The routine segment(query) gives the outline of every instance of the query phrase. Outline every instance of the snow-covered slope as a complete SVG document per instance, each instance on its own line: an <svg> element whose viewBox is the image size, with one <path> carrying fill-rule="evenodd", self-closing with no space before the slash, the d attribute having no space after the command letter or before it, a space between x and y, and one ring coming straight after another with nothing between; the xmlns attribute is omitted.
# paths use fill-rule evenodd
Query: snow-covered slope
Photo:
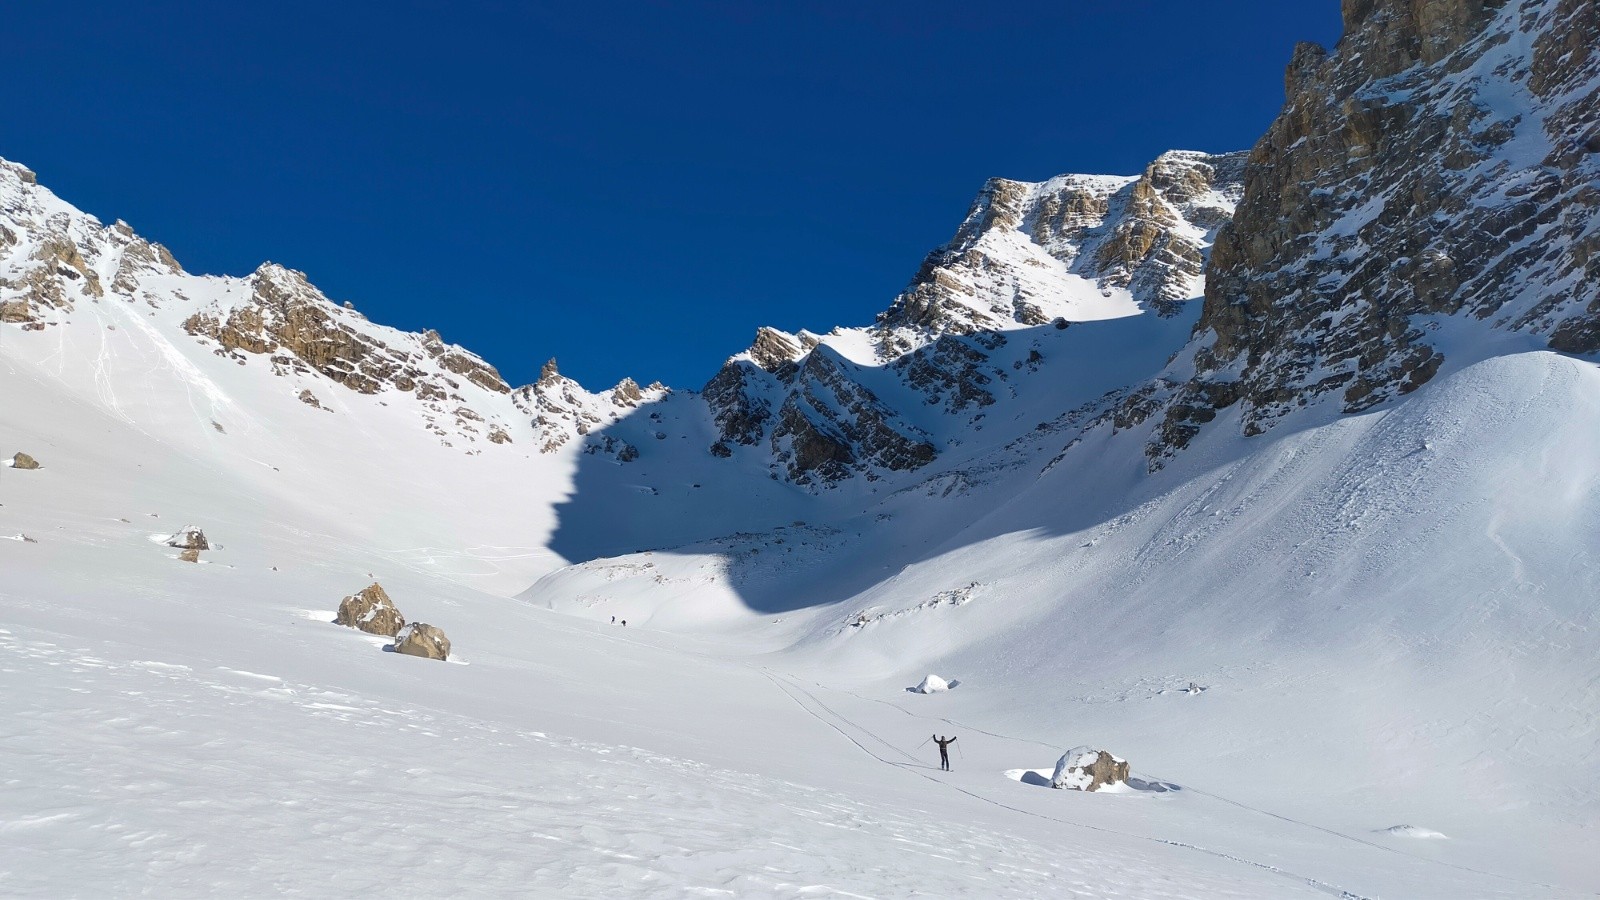
<svg viewBox="0 0 1600 900"><path fill-rule="evenodd" d="M1035 185L997 179L874 326L816 335L766 329L701 392L624 383L593 393L547 365L537 383L515 389L467 349L375 324L279 265L237 279L192 275L122 222L108 228L51 194L23 167L0 161L0 457L26 450L43 468L0 471L0 746L0 882L15 894L514 893L566 896L1566 897L1600 891L1597 737L1600 375L1591 352L1594 170L1592 3L1350 0L1347 37L1332 57L1297 50L1284 114L1252 156L1167 153L1137 177L1065 176ZM455 647L446 664L382 651L388 641L332 625L338 600L377 579L411 620L443 627ZM1078 745L1130 760L1129 784L1094 794L1048 790L1050 765ZM192 564L161 539L194 524L214 543ZM954 773L938 773L928 734L957 734ZM908 693L931 673L951 690Z"/></svg>
<svg viewBox="0 0 1600 900"><path fill-rule="evenodd" d="M709 628L705 609L693 635L674 634L666 615L608 604L569 617L472 588L473 576L403 543L419 524L398 516L357 516L366 487L341 480L320 485L321 520L280 495L279 472L199 468L190 448L152 436L44 379L6 397L6 435L38 450L41 470L0 470L0 537L2 560L0 733L10 762L0 786L1 874L11 894L352 893L400 887L415 895L665 896L725 892L738 896L901 895L1220 897L1564 897L1595 884L1581 829L1594 782L1581 765L1583 693L1568 693L1589 631L1529 627L1523 596L1549 603L1555 592L1510 591L1450 615L1434 647L1413 624L1373 625L1403 606L1380 557L1348 581L1386 593L1305 592L1303 571L1279 572L1284 544L1306 534L1317 570L1336 568L1347 522L1374 530L1362 549L1404 545L1404 531L1382 523L1386 497L1438 509L1477 489L1535 490L1546 502L1465 509L1462 527L1497 518L1494 536L1449 558L1482 557L1448 586L1502 578L1512 558L1482 551L1498 540L1519 555L1525 574L1552 569L1548 555L1527 550L1554 529L1592 539L1594 511L1580 454L1472 464L1475 395L1547 394L1540 403L1488 408L1517 429L1542 427L1595 387L1591 368L1538 354L1487 368L1432 408L1348 421L1274 453L1280 473L1247 456L1225 472L1206 464L1239 453L1222 430L1194 450L1200 477L1170 469L1148 483L1137 460L1092 453L1107 469L1099 483L1066 477L1066 459L1012 507L973 524L969 544L913 565L833 611L747 614L745 634ZM330 624L339 598L377 578L408 617L445 628L456 650L447 664L382 652L385 641ZM1086 741L1130 758L1136 779L1124 791L1089 795L1043 789L1029 774ZM853 552L840 525L784 528L768 551ZM154 539L200 521L214 546L192 565ZM911 543L942 501L907 493L891 502ZM957 733L952 774L935 774L923 743L930 732ZM746 568L800 596L823 579L774 565ZM1274 576L1308 598L1297 610L1248 589ZM927 667L951 677L956 689L933 696L907 694ZM1259 557L1234 575L1214 558L1232 544ZM1350 519L1290 504L1333 493ZM1340 454L1395 475L1397 494L1362 466L1327 469ZM1596 415L1591 406L1554 447L1585 441ZM1148 484L1135 509L1118 514L1122 483ZM1562 699L1527 712L1530 680ZM665 592L682 555L654 553ZM1312 607L1337 601L1354 607L1327 625ZM1501 655L1547 635L1565 647ZM1059 510L1074 501L1083 524L1069 532ZM1416 460L1391 452L1414 441L1432 445ZM863 581L885 581L867 561L854 561ZM1431 594L1419 617L1449 609ZM1463 530L1450 523L1425 550Z"/></svg>

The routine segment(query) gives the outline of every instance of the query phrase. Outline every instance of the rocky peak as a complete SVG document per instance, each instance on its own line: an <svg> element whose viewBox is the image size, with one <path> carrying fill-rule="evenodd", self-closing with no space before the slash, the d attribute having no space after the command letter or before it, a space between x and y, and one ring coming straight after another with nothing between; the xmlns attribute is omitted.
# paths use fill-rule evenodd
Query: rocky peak
<svg viewBox="0 0 1600 900"><path fill-rule="evenodd" d="M1201 322L1182 364L1195 370L1176 390L1150 452L1157 459L1183 444L1221 408L1240 402L1246 433L1259 433L1284 414L1328 395L1344 413L1367 409L1428 382L1446 360L1430 335L1443 317L1544 336L1555 350L1600 351L1600 115L1600 11L1592 0L1346 0L1347 33L1331 56L1303 44L1290 62L1285 108L1250 155L1238 212L1218 236L1207 277Z"/></svg>
<svg viewBox="0 0 1600 900"><path fill-rule="evenodd" d="M916 276L870 329L838 329L824 336L760 328L750 349L731 358L702 391L720 434L711 452L727 457L735 446L766 447L777 475L802 484L829 484L860 473L868 477L920 467L938 455L939 442L909 423L932 406L972 422L1002 394L1011 395L1008 379L1035 371L1039 354L999 363L994 358L1013 331L1150 312L1170 316L1202 292L1204 260L1217 229L1227 220L1242 190L1244 155L1174 151L1154 160L1138 177L1066 175L1037 184L998 178L986 182L951 241L928 256ZM903 411L890 407L885 397L914 398ZM869 374L860 363L876 363Z"/></svg>
<svg viewBox="0 0 1600 900"><path fill-rule="evenodd" d="M880 353L890 360L947 334L958 335L1042 325L1057 319L1080 321L1124 315L1147 309L1170 315L1182 301L1199 296L1204 258L1218 226L1228 218L1241 190L1243 154L1214 155L1176 150L1157 159L1138 177L1066 175L1038 184L992 178L980 192L951 242L929 254L909 286L879 318Z"/></svg>
<svg viewBox="0 0 1600 900"><path fill-rule="evenodd" d="M10 179L22 184L37 185L37 177L34 171L18 163L0 158L0 179Z"/></svg>
<svg viewBox="0 0 1600 900"><path fill-rule="evenodd" d="M671 391L658 383L641 388L632 378L625 378L610 390L599 394L591 393L576 381L560 374L556 360L552 358L544 364L536 382L512 391L513 404L532 422L537 448L543 453L553 453L580 439L592 439L583 442L587 449L626 455L629 445L596 434L602 429L619 421L642 406L662 400Z"/></svg>
<svg viewBox="0 0 1600 900"><path fill-rule="evenodd" d="M637 407L642 398L641 389L633 379L626 377L611 390L611 401L615 406L631 408Z"/></svg>
<svg viewBox="0 0 1600 900"><path fill-rule="evenodd" d="M556 358L552 357L542 365L539 376L535 384L537 386L547 386L557 384L563 378L560 374Z"/></svg>
<svg viewBox="0 0 1600 900"><path fill-rule="evenodd" d="M475 384L496 393L509 394L512 390L492 365L458 346L445 343L438 332L430 329L422 334L422 348L446 371L463 376ZM346 308L353 310L353 306L347 302Z"/></svg>
<svg viewBox="0 0 1600 900"><path fill-rule="evenodd" d="M797 337L771 327L761 327L747 353L753 363L764 371L773 372L798 360L806 351Z"/></svg>

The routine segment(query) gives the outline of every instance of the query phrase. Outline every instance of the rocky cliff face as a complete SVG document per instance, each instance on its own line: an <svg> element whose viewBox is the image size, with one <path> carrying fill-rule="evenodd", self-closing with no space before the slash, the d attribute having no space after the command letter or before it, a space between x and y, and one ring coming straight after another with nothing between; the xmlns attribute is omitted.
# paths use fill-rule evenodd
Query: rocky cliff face
<svg viewBox="0 0 1600 900"><path fill-rule="evenodd" d="M1591 0L1344 0L1345 35L1332 55L1311 44L1297 47L1287 73L1287 103L1250 155L1238 212L1217 238L1207 278L1203 313L1190 351L1161 392L1165 411L1148 453L1157 461L1181 447L1220 409L1239 403L1246 433L1260 433L1291 410L1325 401L1353 413L1414 390L1434 376L1451 352L1440 321L1450 316L1476 334L1491 329L1526 332L1565 352L1600 351L1600 7Z"/></svg>
<svg viewBox="0 0 1600 900"><path fill-rule="evenodd" d="M948 441L913 422L934 409L958 427L973 427L993 404L1011 395L1013 380L1028 376L1043 360L1038 352L1012 353L1010 333L1141 314L1174 316L1202 292L1204 261L1218 228L1227 221L1242 190L1244 155L1174 152L1163 155L1137 177L1067 175L1036 184L994 178L984 186L951 242L929 254L913 280L871 327L815 335L762 328L749 350L730 359L703 391L720 434L711 451L723 457L741 445L769 453L779 476L801 484L826 485L854 476L915 469L933 460Z"/></svg>

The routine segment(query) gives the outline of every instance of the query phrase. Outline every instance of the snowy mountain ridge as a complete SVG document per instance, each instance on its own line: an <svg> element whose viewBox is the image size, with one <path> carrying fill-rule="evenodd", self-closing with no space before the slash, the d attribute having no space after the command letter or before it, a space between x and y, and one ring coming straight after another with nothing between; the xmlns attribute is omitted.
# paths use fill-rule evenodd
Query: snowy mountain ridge
<svg viewBox="0 0 1600 900"><path fill-rule="evenodd" d="M1050 368L1041 331L1146 314L1181 319L1185 302L1202 294L1204 258L1218 228L1228 219L1241 189L1243 155L1174 151L1161 156L1136 177L1066 175L1036 184L994 178L984 186L951 242L929 254L911 283L870 328L837 328L825 336L761 328L751 348L729 360L703 391L721 433L716 452L725 456L744 446L772 456L776 473L799 484L832 485L860 473L870 480L923 468L983 421L1016 405L1020 381L1048 379L1033 373Z"/></svg>
<svg viewBox="0 0 1600 900"><path fill-rule="evenodd" d="M416 410L422 426L442 442L483 453L483 445L531 441L543 447L563 443L553 435L582 433L599 424L614 422L624 411L614 400L636 388L629 381L604 394L592 394L568 382L559 386L560 404L543 403L540 383L512 391L492 365L460 346L445 343L437 332L410 333L371 322L350 304L336 304L310 283L305 274L269 261L245 278L188 274L165 247L139 237L124 221L108 227L53 195L27 167L0 158L0 321L20 325L24 333L71 327L74 314L87 305L117 303L147 319L170 341L178 341L180 330L219 357L246 367L260 367L282 379L282 388L319 410L340 390L375 396L411 395L399 401Z"/></svg>

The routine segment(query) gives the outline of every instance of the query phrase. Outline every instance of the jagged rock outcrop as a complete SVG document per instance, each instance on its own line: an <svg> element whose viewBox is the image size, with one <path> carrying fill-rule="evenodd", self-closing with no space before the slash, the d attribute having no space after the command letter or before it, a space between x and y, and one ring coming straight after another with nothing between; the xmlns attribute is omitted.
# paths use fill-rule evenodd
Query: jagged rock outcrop
<svg viewBox="0 0 1600 900"><path fill-rule="evenodd" d="M137 237L127 223L119 221L108 227L64 203L39 186L31 169L0 159L0 323L19 323L31 330L62 323L79 302L99 302L109 296L131 301L144 277L181 274L183 269L165 248Z"/></svg>
<svg viewBox="0 0 1600 900"><path fill-rule="evenodd" d="M577 439L584 438L618 421L640 407L663 399L670 391L657 382L642 388L630 378L625 378L610 391L602 394L591 393L574 380L561 375L556 360L552 358L543 365L539 379L535 383L515 390L511 395L514 405L531 420L538 449L543 453L553 453ZM610 444L585 441L584 452L616 453L621 446L631 449L629 459L636 458L638 451L619 439L612 439Z"/></svg>
<svg viewBox="0 0 1600 900"><path fill-rule="evenodd" d="M446 344L437 331L428 330L422 333L421 341L423 350L446 371L462 376L484 389L508 395L511 389L501 377L496 369L480 358L455 345Z"/></svg>
<svg viewBox="0 0 1600 900"><path fill-rule="evenodd" d="M108 229L107 238L113 244L122 250L110 283L114 292L131 297L140 289L146 277L184 273L181 265L164 246L146 240L136 234L128 223L119 219Z"/></svg>
<svg viewBox="0 0 1600 900"><path fill-rule="evenodd" d="M380 584L375 582L360 591L342 599L335 620L336 624L358 629L368 633L389 636L396 636L405 624L405 619Z"/></svg>
<svg viewBox="0 0 1600 900"><path fill-rule="evenodd" d="M1066 752L1058 761L1051 779L1052 788L1086 791L1096 791L1109 784L1126 783L1129 776L1128 762L1103 750L1095 750L1086 746L1081 746Z"/></svg>
<svg viewBox="0 0 1600 900"><path fill-rule="evenodd" d="M243 282L248 294L215 302L188 316L182 325L190 334L216 343L216 354L242 360L248 356L266 356L275 374L290 376L319 375L360 394L372 395L392 390L410 393L420 400L426 428L444 441L488 439L495 444L508 442L492 438L496 431L507 439L506 427L482 411L494 408L482 393L473 398L469 384L491 395L512 393L493 366L456 345L447 344L435 330L412 334L372 324L349 304L334 304L307 280L305 274L268 262Z"/></svg>
<svg viewBox="0 0 1600 900"><path fill-rule="evenodd" d="M748 351L731 358L702 390L720 434L723 447L729 442L749 446L759 443L765 436L774 414L773 397L782 393L783 385L791 379L796 370L798 361L817 343L814 337L809 339L809 347L800 337L767 327L761 327Z"/></svg>
<svg viewBox="0 0 1600 900"><path fill-rule="evenodd" d="M451 643L443 631L432 625L421 623L411 623L395 635L394 651L398 653L442 661L447 660L451 649Z"/></svg>
<svg viewBox="0 0 1600 900"><path fill-rule="evenodd" d="M818 479L830 482L846 478L860 465L872 478L874 469L901 471L920 467L933 459L937 451L921 430L903 420L864 385L856 367L827 348L820 348L808 354L793 375L793 389L780 408L771 440L773 454L791 481L807 485Z"/></svg>
<svg viewBox="0 0 1600 900"><path fill-rule="evenodd" d="M1600 348L1600 7L1591 0L1344 0L1345 35L1332 55L1309 43L1297 46L1288 70L1286 106L1251 153L1235 218L1216 238L1199 329L1181 364L1196 374L1173 384L1149 452L1154 462L1184 445L1219 409L1239 403L1246 433L1260 433L1291 410L1325 400L1347 414L1366 409L1424 385L1439 371L1446 350L1431 337L1441 317L1541 336L1556 350L1587 354Z"/></svg>
<svg viewBox="0 0 1600 900"><path fill-rule="evenodd" d="M239 351L257 355L270 354L274 367L285 371L309 368L350 389L369 395L388 388L415 393L420 399L460 400L458 383L418 364L425 359L497 394L511 391L491 366L458 347L445 344L436 332L428 331L415 337L413 348L385 343L356 311L333 303L311 284L303 273L267 262L247 280L252 294L247 302L224 309L212 309L194 313L183 323L187 332L216 341L220 352Z"/></svg>
<svg viewBox="0 0 1600 900"><path fill-rule="evenodd" d="M24 452L18 451L9 462L11 468L23 470L36 470L42 467L35 458Z"/></svg>

